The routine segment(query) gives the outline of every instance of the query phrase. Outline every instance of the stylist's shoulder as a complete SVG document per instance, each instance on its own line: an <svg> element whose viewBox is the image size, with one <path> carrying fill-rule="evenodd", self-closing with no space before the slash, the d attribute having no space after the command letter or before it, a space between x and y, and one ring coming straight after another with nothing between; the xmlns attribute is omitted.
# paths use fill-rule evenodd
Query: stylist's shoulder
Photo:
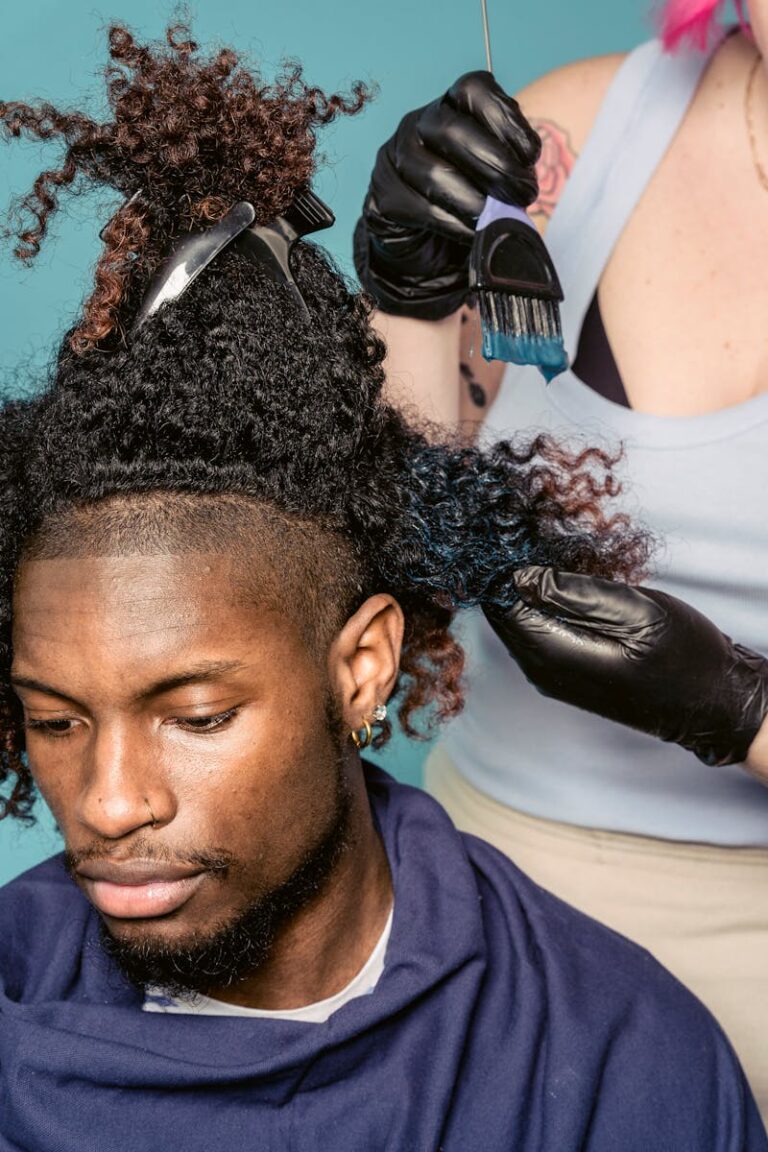
<svg viewBox="0 0 768 1152"><path fill-rule="evenodd" d="M519 91L516 96L523 112L541 137L542 151L537 167L539 196L528 212L541 232L545 233L547 225L575 163L588 137L598 111L612 80L625 57L621 52L574 62L546 74Z"/></svg>

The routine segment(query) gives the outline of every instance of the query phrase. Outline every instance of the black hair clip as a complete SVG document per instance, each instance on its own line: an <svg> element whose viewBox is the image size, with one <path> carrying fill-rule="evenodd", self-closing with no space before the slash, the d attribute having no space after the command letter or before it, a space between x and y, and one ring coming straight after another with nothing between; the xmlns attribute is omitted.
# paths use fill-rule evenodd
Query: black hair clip
<svg viewBox="0 0 768 1152"><path fill-rule="evenodd" d="M336 220L333 213L310 189L299 193L286 213L267 225L255 225L255 208L248 202L239 202L218 222L205 230L186 234L173 245L152 279L131 330L131 336L164 304L178 299L203 270L226 248L230 245L260 265L274 281L288 286L305 315L309 316L309 311L292 274L290 262L292 246L300 238L332 226Z"/></svg>

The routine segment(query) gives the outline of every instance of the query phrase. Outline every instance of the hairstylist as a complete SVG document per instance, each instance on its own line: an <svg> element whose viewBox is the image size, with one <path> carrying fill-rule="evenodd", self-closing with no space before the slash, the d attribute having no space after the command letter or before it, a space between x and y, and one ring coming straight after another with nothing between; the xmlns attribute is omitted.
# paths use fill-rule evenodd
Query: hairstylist
<svg viewBox="0 0 768 1152"><path fill-rule="evenodd" d="M680 598L749 650L768 653L768 540L764 509L768 480L768 66L768 0L748 0L744 26L723 38L712 27L718 3L674 1L665 10L666 47L654 41L629 54L580 62L545 77L520 94L520 106L543 140L533 217L545 235L565 289L564 333L573 368L545 389L537 371L482 362L475 315L463 309L472 226L487 193L521 205L532 202L531 163L537 158L526 120L486 74L463 81L441 100L408 116L379 154L355 245L360 279L379 302L393 396L448 424L485 425L484 436L538 428L563 437L626 449L616 472L625 489L616 505L655 529L661 542L653 587ZM469 703L427 765L427 784L462 826L495 842L546 887L646 946L708 1004L733 1038L766 1116L768 1095L768 791L720 748L704 764L652 711L663 704L672 717L697 693L714 701L735 664L726 651L721 661L702 638L709 624L675 604L664 601L664 624L643 633L669 638L679 657L674 675L652 660L624 661L623 698L647 701L651 715L598 716L538 694L482 616L472 621ZM617 589L589 586L597 630L626 628L640 592L600 613L600 600ZM752 737L760 722L760 659L743 684ZM551 609L552 574L528 576ZM707 50L679 45L690 32L709 36ZM507 622L496 622L519 655L522 645ZM732 735L731 753L750 745L743 732ZM600 708L600 683L587 706Z"/></svg>

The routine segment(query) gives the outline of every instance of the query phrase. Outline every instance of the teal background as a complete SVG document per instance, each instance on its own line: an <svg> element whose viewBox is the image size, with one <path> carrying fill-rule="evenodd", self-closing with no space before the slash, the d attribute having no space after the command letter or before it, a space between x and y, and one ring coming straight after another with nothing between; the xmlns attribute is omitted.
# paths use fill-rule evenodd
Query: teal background
<svg viewBox="0 0 768 1152"><path fill-rule="evenodd" d="M238 47L271 73L286 55L302 60L309 81L334 91L358 78L378 84L378 99L356 119L339 121L319 141L325 160L315 186L337 215L336 228L323 239L343 267L351 272L350 239L377 148L406 111L437 96L463 71L485 66L479 0L328 0L282 0L274 5L255 0L201 0L190 8L196 37L204 44L220 42ZM0 99L44 98L60 104L81 105L86 98L100 99L99 69L105 60L105 27L115 17L127 22L142 36L157 36L178 9L156 0L117 0L101 6L87 0L32 0L4 8L0 57ZM84 196L69 204L31 271L14 264L7 246L0 250L0 375L6 388L20 387L44 365L90 284L90 269L98 247L97 235L110 207ZM495 74L504 87L513 92L540 74L569 60L629 48L648 36L650 24L645 0L535 0L489 0ZM37 827L30 830L6 820L0 827L0 884L59 848L59 839L43 806ZM0 149L0 211L13 196L24 193L42 167L57 163L57 147L15 142ZM399 736L382 755L382 762L402 778L418 783L427 744L415 745Z"/></svg>

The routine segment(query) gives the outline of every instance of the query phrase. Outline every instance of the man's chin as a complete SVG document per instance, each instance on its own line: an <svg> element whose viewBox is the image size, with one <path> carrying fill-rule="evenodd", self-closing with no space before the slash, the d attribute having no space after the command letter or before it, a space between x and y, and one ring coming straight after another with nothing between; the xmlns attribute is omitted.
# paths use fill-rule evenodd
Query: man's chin
<svg viewBox="0 0 768 1152"><path fill-rule="evenodd" d="M209 992L213 989L228 987L257 970L269 956L275 936L266 924L262 930L254 923L250 908L244 916L220 924L204 933L189 929L180 913L150 920L101 921L101 941L103 949L130 982L141 989L158 987L175 996Z"/></svg>

